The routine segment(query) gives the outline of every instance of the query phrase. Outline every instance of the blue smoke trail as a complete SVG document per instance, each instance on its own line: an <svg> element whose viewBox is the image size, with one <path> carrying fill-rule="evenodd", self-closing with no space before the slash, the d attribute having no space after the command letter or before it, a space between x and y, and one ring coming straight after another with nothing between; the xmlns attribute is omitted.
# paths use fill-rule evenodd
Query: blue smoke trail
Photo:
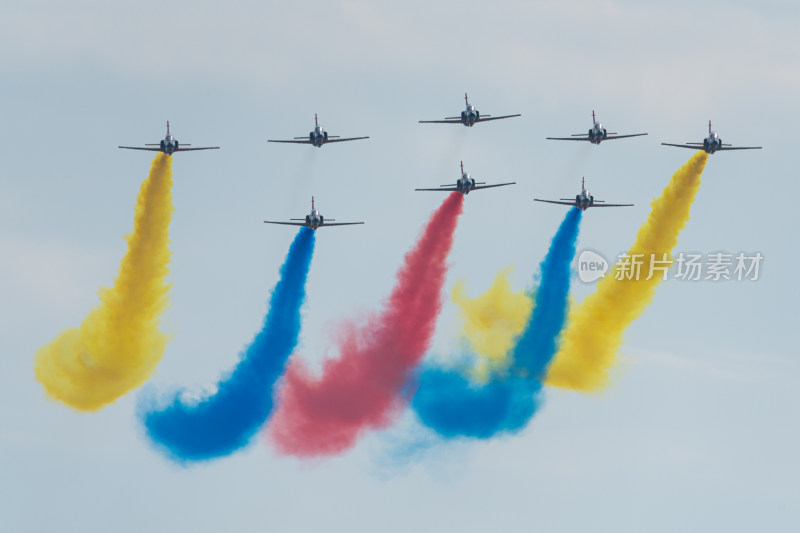
<svg viewBox="0 0 800 533"><path fill-rule="evenodd" d="M140 397L139 416L146 429L148 437L172 459L179 462L208 460L227 455L247 445L273 411L273 385L283 373L287 360L297 344L301 324L300 309L305 298L305 286L315 243L315 232L303 226L291 245L285 261L280 271L280 278L272 293L263 327L243 353L240 361L230 375L218 384L216 394L197 403L186 404L178 391L160 407L153 395Z"/></svg>
<svg viewBox="0 0 800 533"><path fill-rule="evenodd" d="M515 433L524 427L536 411L540 403L539 393L546 370L556 352L557 339L566 319L571 270L582 211L572 207L561 224L541 265L541 282L536 293L534 309L528 324L513 348L510 367L503 373L494 374L486 384L473 383L456 369L444 369L433 366L423 368L418 380L418 387L411 404L422 423L446 439L461 437L486 439L500 433Z"/></svg>

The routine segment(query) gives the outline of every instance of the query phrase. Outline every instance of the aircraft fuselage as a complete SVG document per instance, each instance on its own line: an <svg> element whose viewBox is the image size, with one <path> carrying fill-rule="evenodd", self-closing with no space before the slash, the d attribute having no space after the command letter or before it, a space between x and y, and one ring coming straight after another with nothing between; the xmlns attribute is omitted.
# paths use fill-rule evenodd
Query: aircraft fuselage
<svg viewBox="0 0 800 533"><path fill-rule="evenodd" d="M480 112L472 105L467 105L466 110L461 112L461 120L462 124L468 127L472 127L479 120L480 116Z"/></svg>
<svg viewBox="0 0 800 533"><path fill-rule="evenodd" d="M596 121L592 129L588 130L589 141L593 144L599 145L607 136L607 130L603 127L601 123L597 122Z"/></svg>
<svg viewBox="0 0 800 533"><path fill-rule="evenodd" d="M309 135L309 139L312 144L318 148L322 147L324 143L328 140L328 135L321 126L317 125L313 131Z"/></svg>
<svg viewBox="0 0 800 533"><path fill-rule="evenodd" d="M308 221L307 219L306 226L306 227L311 228L309 229L315 230L322 225L322 221L320 218L316 217L310 217Z"/></svg>
<svg viewBox="0 0 800 533"><path fill-rule="evenodd" d="M471 177L468 173L464 173L460 179L456 183L457 192L465 195L474 189L476 184L475 179Z"/></svg>
<svg viewBox="0 0 800 533"><path fill-rule="evenodd" d="M592 195L588 191L587 189L582 190L580 195L576 195L576 201L575 206L584 211L593 205L594 199Z"/></svg>
<svg viewBox="0 0 800 533"><path fill-rule="evenodd" d="M721 139L716 132L710 132L709 136L703 140L703 150L709 154L715 153L722 145Z"/></svg>
<svg viewBox="0 0 800 533"><path fill-rule="evenodd" d="M315 230L319 227L324 224L324 217L320 214L318 210L313 209L310 214L306 216L305 222L305 226L312 230Z"/></svg>
<svg viewBox="0 0 800 533"><path fill-rule="evenodd" d="M166 134L165 139L160 142L160 150L168 155L172 155L179 147L179 143L172 134Z"/></svg>

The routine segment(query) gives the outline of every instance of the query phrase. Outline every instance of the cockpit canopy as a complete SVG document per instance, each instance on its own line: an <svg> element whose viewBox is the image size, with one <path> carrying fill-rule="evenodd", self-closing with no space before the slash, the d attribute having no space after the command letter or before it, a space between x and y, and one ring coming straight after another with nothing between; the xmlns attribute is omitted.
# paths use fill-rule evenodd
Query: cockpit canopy
<svg viewBox="0 0 800 533"><path fill-rule="evenodd" d="M718 136L717 132L712 132L714 131L710 132L709 137L713 139L717 139L718 137Z"/></svg>
<svg viewBox="0 0 800 533"><path fill-rule="evenodd" d="M602 124L598 122L595 122L594 127L598 130L602 129Z"/></svg>

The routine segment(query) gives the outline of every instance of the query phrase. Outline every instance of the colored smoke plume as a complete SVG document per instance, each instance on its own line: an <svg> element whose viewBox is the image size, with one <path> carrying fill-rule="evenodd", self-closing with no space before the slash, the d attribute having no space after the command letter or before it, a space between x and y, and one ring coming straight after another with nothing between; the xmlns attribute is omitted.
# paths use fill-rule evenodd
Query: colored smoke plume
<svg viewBox="0 0 800 533"><path fill-rule="evenodd" d="M367 318L364 324L348 323L338 339L339 358L324 361L321 377L313 377L302 361L294 360L288 367L283 388L279 394L279 405L267 432L279 452L302 457L334 455L351 448L366 429L383 428L393 421L407 401L407 388L413 372L429 347L442 301L442 290L447 270L446 261L450 251L457 222L463 206L463 195L453 192L432 215L413 249L406 254L404 262L397 275L397 283L381 311Z"/></svg>
<svg viewBox="0 0 800 533"><path fill-rule="evenodd" d="M618 262L598 284L597 289L580 304L570 309L568 325L563 333L560 349L549 371L546 381L548 385L588 392L600 390L608 384L610 368L616 364L624 330L643 313L652 300L662 275L657 269L649 280L651 266L658 267L652 260L654 256L659 263L666 252L668 264L672 263L671 251L676 246L679 234L689 220L690 209L700 185L700 179L709 155L701 151L692 156L674 175L660 196L651 203L651 212L646 222L640 227L634 243L628 252L630 258L643 253L639 280L628 279L625 264Z"/></svg>
<svg viewBox="0 0 800 533"><path fill-rule="evenodd" d="M79 327L66 329L53 341L38 350L35 360L35 377L42 383L48 396L81 411L97 411L147 380L163 356L168 338L159 328L160 317L168 305L169 286L166 282L170 252L168 248L168 232L173 210L171 157L159 152L153 160L148 178L141 185L135 208L133 232L126 236L128 249L121 262L120 269L112 287L99 289L100 305L91 310Z"/></svg>
<svg viewBox="0 0 800 533"><path fill-rule="evenodd" d="M263 326L249 346L245 348L235 369L218 383L215 394L198 402L188 402L182 399L180 392L174 393L165 401L159 400L152 394L143 396L139 405L139 416L146 428L148 436L173 459L182 462L205 460L227 455L247 445L273 411L273 385L283 373L287 360L297 344L301 323L300 310L305 299L305 287L315 243L315 232L303 226L293 241L280 272L280 278L272 293Z"/></svg>
<svg viewBox="0 0 800 533"><path fill-rule="evenodd" d="M451 297L454 302L459 308L459 314L463 321L462 335L478 359L474 378L483 382L487 379L492 368L499 368L507 366L507 355L529 320L533 304L531 296L525 292L514 292L511 288L509 277L513 267L510 266L497 274L492 284L486 291L474 298L467 296L465 286L467 281L461 280L454 286Z"/></svg>
<svg viewBox="0 0 800 533"><path fill-rule="evenodd" d="M571 208L565 217L552 241L546 257L541 264L541 278L530 319L512 349L508 368L494 371L487 383L475 383L458 370L429 365L422 369L412 405L421 422L442 437L449 439L464 437L486 439L501 433L515 433L524 427L539 407L542 383L546 370L556 351L556 341L566 319L572 264L582 213L578 208Z"/></svg>

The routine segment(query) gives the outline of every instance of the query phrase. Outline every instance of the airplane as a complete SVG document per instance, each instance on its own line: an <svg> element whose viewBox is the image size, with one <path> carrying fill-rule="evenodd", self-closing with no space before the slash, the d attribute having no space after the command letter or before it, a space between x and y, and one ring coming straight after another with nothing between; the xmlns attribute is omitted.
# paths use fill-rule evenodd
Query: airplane
<svg viewBox="0 0 800 533"><path fill-rule="evenodd" d="M610 133L604 128L602 124L596 121L595 112L593 109L592 114L593 127L588 132L588 134L573 134L569 137L561 138L556 138L548 137L545 139L552 140L588 141L593 144L599 145L603 140L610 140L647 135L646 133L620 135L616 133Z"/></svg>
<svg viewBox="0 0 800 533"><path fill-rule="evenodd" d="M481 115L479 111L472 105L468 102L468 94L465 93L466 110L462 111L460 117L447 117L443 120L420 120L419 123L432 123L461 124L465 126L470 127L479 122L503 119L522 116L519 114L493 117L490 115Z"/></svg>
<svg viewBox="0 0 800 533"><path fill-rule="evenodd" d="M189 144L179 144L178 140L170 133L169 121L167 121L167 132L165 138L158 144L145 144L145 147L138 147L120 146L117 148L126 149L152 151L159 151L169 155L179 151L193 151L202 150L219 149L219 147L206 147L186 148Z"/></svg>
<svg viewBox="0 0 800 533"><path fill-rule="evenodd" d="M464 171L463 160L461 163L461 176L457 181L455 185L441 185L440 188L419 189L415 189L415 191L438 191L447 192L456 191L465 195L474 190L478 190L515 184L516 182L501 183L501 184L486 185L485 182L477 182L469 174Z"/></svg>
<svg viewBox="0 0 800 533"><path fill-rule="evenodd" d="M729 144L723 144L717 133L711 130L711 122L709 119L709 133L708 137L704 139L702 143L690 142L683 144L660 143L663 145L686 148L698 150L703 150L709 154L715 153L716 151L731 150L763 149L761 147L735 147Z"/></svg>
<svg viewBox="0 0 800 533"><path fill-rule="evenodd" d="M334 226L353 225L364 224L364 222L357 222L331 223L334 219L325 220L324 218L315 207L314 202L314 198L312 195L312 206L311 213L304 218L306 219L289 219L296 222L264 221L264 223L275 224L298 226L304 226L314 230L324 226Z"/></svg>
<svg viewBox="0 0 800 533"><path fill-rule="evenodd" d="M268 140L268 142L304 144L310 144L320 148L323 144L328 143L350 141L370 138L368 136L349 138L340 138L340 136L334 136L330 135L319 125L318 120L317 113L315 113L315 129L309 133L308 137L295 137L294 140Z"/></svg>
<svg viewBox="0 0 800 533"><path fill-rule="evenodd" d="M575 196L574 200L570 199L562 198L561 201L550 200L546 200L534 198L535 201L571 206L576 207L584 211L591 207L613 207L632 206L635 204L610 204L600 200L595 200L594 198L585 187L585 178L582 178L582 189L580 194Z"/></svg>

